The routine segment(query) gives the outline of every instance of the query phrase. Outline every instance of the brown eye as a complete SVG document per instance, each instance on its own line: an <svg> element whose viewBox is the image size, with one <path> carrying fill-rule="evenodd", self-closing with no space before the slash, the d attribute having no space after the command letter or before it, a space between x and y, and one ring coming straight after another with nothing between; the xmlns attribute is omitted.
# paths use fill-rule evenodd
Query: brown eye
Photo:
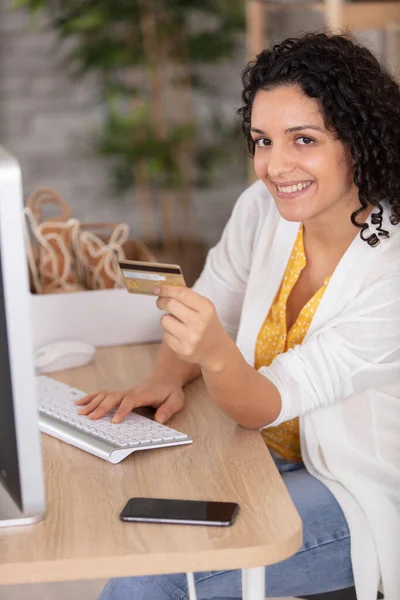
<svg viewBox="0 0 400 600"><path fill-rule="evenodd" d="M302 145L309 145L316 141L311 138L305 136L301 136L296 139L296 142L298 142L301 140L303 141L299 144Z"/></svg>
<svg viewBox="0 0 400 600"><path fill-rule="evenodd" d="M271 140L270 140L267 138L260 138L256 140L255 139L255 143L256 147L266 147L271 145Z"/></svg>

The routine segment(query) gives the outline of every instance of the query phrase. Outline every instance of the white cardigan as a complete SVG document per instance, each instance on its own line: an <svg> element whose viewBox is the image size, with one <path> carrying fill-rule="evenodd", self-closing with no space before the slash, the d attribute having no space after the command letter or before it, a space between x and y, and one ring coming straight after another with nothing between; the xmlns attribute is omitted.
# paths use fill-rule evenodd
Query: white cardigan
<svg viewBox="0 0 400 600"><path fill-rule="evenodd" d="M301 448L306 469L330 489L344 511L351 533L351 555L358 600L375 600L380 581L386 600L400 600L400 225L392 226L388 220L389 206L385 206L383 227L390 232L390 239L382 238L379 246L372 248L357 235L335 270L302 344L278 356L269 367L262 367L259 371L276 385L282 397L282 410L273 425L300 416ZM241 195L219 242L209 253L204 270L193 287L196 291L212 300L227 332L233 337L247 362L253 366L257 335L279 288L300 224L286 221L281 218L265 185L258 180Z"/></svg>

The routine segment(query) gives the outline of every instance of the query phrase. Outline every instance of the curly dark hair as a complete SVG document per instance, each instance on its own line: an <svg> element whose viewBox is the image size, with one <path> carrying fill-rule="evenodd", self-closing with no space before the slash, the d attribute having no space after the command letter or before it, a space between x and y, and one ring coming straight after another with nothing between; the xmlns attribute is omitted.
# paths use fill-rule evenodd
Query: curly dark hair
<svg viewBox="0 0 400 600"><path fill-rule="evenodd" d="M360 237L373 247L380 243L378 237L388 237L389 233L382 228L383 209L380 201L387 199L391 207L390 221L394 226L400 223L400 89L398 84L380 64L371 52L349 35L335 35L327 33L310 33L300 37L287 39L269 49L264 50L244 69L242 99L244 104L238 111L251 155L254 155L255 145L250 133L252 104L257 91L271 89L283 85L298 85L306 96L317 99L320 105L326 126L349 148L355 164L354 179L361 205L351 216L352 223L361 229ZM377 208L371 215L371 223L377 226L377 235L368 233L368 225L356 222L357 216L367 208L368 204Z"/></svg>

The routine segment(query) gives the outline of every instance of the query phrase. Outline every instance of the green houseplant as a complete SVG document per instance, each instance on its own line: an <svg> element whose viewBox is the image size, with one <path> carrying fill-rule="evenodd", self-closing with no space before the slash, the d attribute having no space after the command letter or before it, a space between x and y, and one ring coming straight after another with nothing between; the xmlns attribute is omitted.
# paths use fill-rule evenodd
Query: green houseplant
<svg viewBox="0 0 400 600"><path fill-rule="evenodd" d="M107 116L96 142L96 150L112 159L114 188L121 193L135 186L140 206L143 238L148 243L153 243L163 252L170 252L177 242L182 252L182 240L193 238L191 210L191 198L194 187L209 184L218 165L232 155L237 133L237 124L224 121L216 111L206 129L197 117L193 105L194 90L200 89L202 94L213 94L213 90L201 76L203 66L214 64L233 55L237 45L238 35L244 28L243 0L61 0L55 8L54 0L16 0L15 6L35 12L46 10L50 17L48 26L56 30L60 41L72 39L74 43L68 57L76 75L83 76L90 72L97 72Z"/></svg>

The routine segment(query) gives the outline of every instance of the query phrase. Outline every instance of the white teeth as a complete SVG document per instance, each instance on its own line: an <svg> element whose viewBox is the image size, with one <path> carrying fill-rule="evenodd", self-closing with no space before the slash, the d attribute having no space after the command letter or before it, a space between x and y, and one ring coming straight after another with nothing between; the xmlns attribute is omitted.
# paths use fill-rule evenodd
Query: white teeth
<svg viewBox="0 0 400 600"><path fill-rule="evenodd" d="M310 186L312 182L308 182L304 183L300 183L295 185L289 186L277 186L279 192L286 193L292 193L298 191L300 191Z"/></svg>

